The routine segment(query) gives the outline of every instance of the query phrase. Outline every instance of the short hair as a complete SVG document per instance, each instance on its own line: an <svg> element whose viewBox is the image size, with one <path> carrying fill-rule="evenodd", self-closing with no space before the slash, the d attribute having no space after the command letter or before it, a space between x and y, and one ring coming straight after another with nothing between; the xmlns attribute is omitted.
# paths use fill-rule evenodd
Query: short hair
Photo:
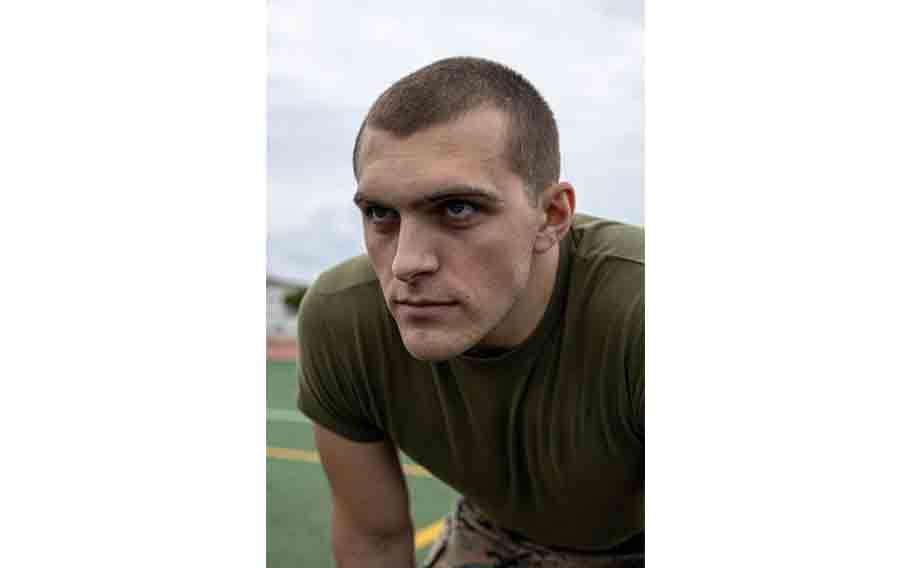
<svg viewBox="0 0 910 568"><path fill-rule="evenodd" d="M514 70L495 62L475 57L454 57L437 61L402 78L382 93L369 110L358 132L353 151L353 166L355 178L359 179L358 165L361 139L366 125L400 137L406 137L424 128L453 121L480 107L490 106L506 113L508 127L506 156L510 167L524 182L529 196L535 200L545 188L559 180L560 168L559 138L556 122L550 107L530 82Z"/></svg>

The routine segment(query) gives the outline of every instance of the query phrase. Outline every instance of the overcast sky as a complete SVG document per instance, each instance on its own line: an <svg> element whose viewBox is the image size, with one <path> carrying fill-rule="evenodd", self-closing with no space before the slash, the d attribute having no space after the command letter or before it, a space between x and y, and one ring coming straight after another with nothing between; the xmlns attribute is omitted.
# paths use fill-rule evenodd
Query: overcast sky
<svg viewBox="0 0 910 568"><path fill-rule="evenodd" d="M338 1L270 1L269 8L268 147L268 274L308 282L332 264L363 252L359 215L351 200L356 186L351 169L351 150L360 122L374 99L397 79L438 59L459 55L479 56L507 64L530 80L552 106L559 127L562 155L562 179L575 185L578 211L643 225L642 160L642 8L641 0L552 2L420 2L393 0L377 3Z"/></svg>

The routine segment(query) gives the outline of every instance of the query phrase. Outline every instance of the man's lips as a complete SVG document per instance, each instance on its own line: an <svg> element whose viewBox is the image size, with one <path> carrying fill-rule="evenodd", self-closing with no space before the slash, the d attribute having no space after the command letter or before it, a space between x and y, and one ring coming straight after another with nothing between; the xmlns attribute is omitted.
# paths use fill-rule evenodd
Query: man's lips
<svg viewBox="0 0 910 568"><path fill-rule="evenodd" d="M432 318L441 317L448 309L457 304L457 302L450 301L444 302L440 301L420 300L413 300L397 301L396 299L393 303L395 313L400 317L405 318Z"/></svg>
<svg viewBox="0 0 910 568"><path fill-rule="evenodd" d="M417 307L440 306L453 305L457 302L451 301L441 301L419 300L393 300L394 304Z"/></svg>

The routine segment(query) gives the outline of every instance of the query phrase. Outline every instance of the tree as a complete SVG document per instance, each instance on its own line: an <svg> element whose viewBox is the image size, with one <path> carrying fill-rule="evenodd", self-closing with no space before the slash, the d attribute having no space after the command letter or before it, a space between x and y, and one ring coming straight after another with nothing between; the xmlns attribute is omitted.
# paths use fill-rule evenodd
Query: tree
<svg viewBox="0 0 910 568"><path fill-rule="evenodd" d="M297 288L292 288L286 292L283 297L283 301L290 311L297 313L301 302L309 286L304 286Z"/></svg>

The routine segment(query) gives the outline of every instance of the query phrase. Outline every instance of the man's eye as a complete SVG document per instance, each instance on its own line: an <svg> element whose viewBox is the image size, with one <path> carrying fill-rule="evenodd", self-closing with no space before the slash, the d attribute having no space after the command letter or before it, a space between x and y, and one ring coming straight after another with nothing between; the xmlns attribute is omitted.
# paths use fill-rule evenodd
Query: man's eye
<svg viewBox="0 0 910 568"><path fill-rule="evenodd" d="M396 218L397 215L395 211L391 209L379 206L369 206L364 209L364 213L367 218L379 222L391 221Z"/></svg>
<svg viewBox="0 0 910 568"><path fill-rule="evenodd" d="M463 201L452 201L445 204L445 213L451 218L459 220L467 219L477 211L477 208L471 203Z"/></svg>

